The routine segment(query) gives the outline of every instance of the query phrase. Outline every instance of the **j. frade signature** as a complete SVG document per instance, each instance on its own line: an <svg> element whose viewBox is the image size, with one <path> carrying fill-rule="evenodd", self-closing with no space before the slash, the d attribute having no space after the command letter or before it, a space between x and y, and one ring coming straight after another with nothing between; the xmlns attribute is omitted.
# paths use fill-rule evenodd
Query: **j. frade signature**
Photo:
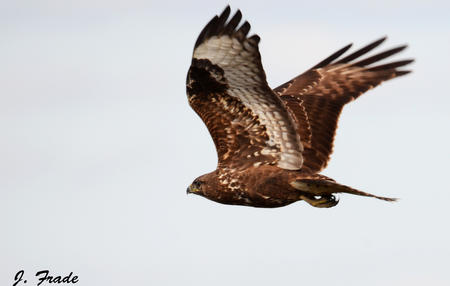
<svg viewBox="0 0 450 286"><path fill-rule="evenodd" d="M44 282L47 283L51 284L55 283L59 284L63 283L68 284L74 284L78 282L79 281L78 276L74 275L73 276L73 272L65 276L59 276L61 275L56 276L50 275L50 271L48 270L42 270L37 272L36 272L35 276L37 277L38 281L36 285L38 286L43 284ZM24 276L25 273L24 270L19 270L16 274L14 278L14 284L11 286L27 285L28 281L27 280Z"/></svg>

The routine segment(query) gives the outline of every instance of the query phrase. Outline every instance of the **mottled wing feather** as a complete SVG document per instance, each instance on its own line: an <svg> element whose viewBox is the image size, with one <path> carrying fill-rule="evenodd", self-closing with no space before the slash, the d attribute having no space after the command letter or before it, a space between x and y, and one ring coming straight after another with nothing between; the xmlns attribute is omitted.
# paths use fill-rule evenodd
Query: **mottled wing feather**
<svg viewBox="0 0 450 286"><path fill-rule="evenodd" d="M192 63L187 78L187 90L189 103L206 124L215 142L219 158L219 165L223 167L244 168L249 165L274 164L282 168L294 170L302 168L302 147L294 120L282 101L270 88L267 84L258 49L259 37L255 35L247 37L251 25L247 22L238 27L242 17L240 10L229 20L230 10L228 6L220 16L215 16L206 26L200 34L195 46Z"/></svg>
<svg viewBox="0 0 450 286"><path fill-rule="evenodd" d="M298 129L304 149L303 156L303 169L315 173L325 168L332 152L334 138L337 126L338 119L344 105L355 99L363 93L386 80L409 73L410 72L396 69L412 62L412 60L404 60L376 66L371 65L403 50L406 46L391 49L359 61L353 61L380 45L386 38L382 38L344 57L339 59L352 45L348 45L336 52L306 72L286 83L274 89L295 117Z"/></svg>

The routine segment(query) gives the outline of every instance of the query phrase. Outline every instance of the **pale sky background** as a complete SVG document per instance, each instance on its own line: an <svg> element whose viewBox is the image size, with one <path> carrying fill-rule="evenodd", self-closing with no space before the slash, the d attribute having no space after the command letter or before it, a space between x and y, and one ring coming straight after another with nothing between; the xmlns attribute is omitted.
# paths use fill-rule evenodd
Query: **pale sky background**
<svg viewBox="0 0 450 286"><path fill-rule="evenodd" d="M65 275L72 271L79 277L81 285L450 285L449 267L450 263L450 190L448 185L450 125L448 81L450 58L450 1L274 1L267 5L259 1L229 1L233 10L239 8L261 38L260 48L269 83L274 87L297 75L349 42L359 47L385 35L390 37L380 50L406 43L410 47L394 59L415 58L414 74L383 84L347 106L341 118L331 163L324 173L342 183L373 193L402 198L395 204L342 194L335 209L315 209L302 202L278 209L260 209L221 205L193 195L187 196L185 190L195 177L214 170L217 161L214 146L205 126L188 105L185 93L185 79L196 37L206 23L226 6L226 1L188 1L181 3L166 1L2 1L0 8L0 285L11 285L16 272L23 268L30 285L36 285L34 273L47 268L54 275Z"/></svg>

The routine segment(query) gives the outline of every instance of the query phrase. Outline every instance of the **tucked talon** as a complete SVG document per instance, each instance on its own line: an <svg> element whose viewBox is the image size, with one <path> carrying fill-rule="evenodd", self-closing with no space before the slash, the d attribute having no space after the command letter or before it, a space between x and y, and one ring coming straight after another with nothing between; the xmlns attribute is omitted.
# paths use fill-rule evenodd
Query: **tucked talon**
<svg viewBox="0 0 450 286"><path fill-rule="evenodd" d="M337 205L339 201L334 195L327 195L326 197L322 197L327 199L327 202L324 203L319 206L319 207L324 208L328 208L333 207Z"/></svg>
<svg viewBox="0 0 450 286"><path fill-rule="evenodd" d="M299 197L311 205L315 207L322 208L328 208L336 206L338 204L339 200L336 199L334 195L325 195L321 196L318 198L302 195Z"/></svg>

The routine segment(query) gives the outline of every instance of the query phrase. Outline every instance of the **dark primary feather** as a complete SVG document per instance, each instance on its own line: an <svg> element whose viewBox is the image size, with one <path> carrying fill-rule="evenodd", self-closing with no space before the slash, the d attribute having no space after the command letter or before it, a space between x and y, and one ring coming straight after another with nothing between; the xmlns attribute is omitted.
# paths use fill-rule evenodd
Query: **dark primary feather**
<svg viewBox="0 0 450 286"><path fill-rule="evenodd" d="M346 51L352 47L352 44L348 44L348 45L342 48L331 55L317 64L317 65L312 68L313 69L315 69L323 67L329 64L346 52Z"/></svg>
<svg viewBox="0 0 450 286"><path fill-rule="evenodd" d="M233 35L238 37L242 42L245 38L250 30L250 24L246 21L236 32L236 28L239 24L242 18L242 14L239 9L232 18L226 23L230 15L231 10L228 5L221 14L220 16L214 16L210 21L203 29L198 37L194 47L194 49L207 40L213 36L228 35L232 36Z"/></svg>
<svg viewBox="0 0 450 286"><path fill-rule="evenodd" d="M385 81L409 73L409 70L398 70L414 60L403 60L379 65L371 66L379 61L398 53L406 48L406 46L396 47L363 59L359 59L377 47L387 39L384 37L344 57L339 59L352 45L347 45L299 76L276 88L274 90L282 99L297 121L298 129L304 148L303 156L304 160L303 169L315 173L325 168L332 152L333 142L339 116L345 104L355 99L363 93Z"/></svg>
<svg viewBox="0 0 450 286"><path fill-rule="evenodd" d="M338 61L337 64L342 63L347 63L367 53L375 48L385 41L387 38L388 37L384 37L354 52Z"/></svg>
<svg viewBox="0 0 450 286"><path fill-rule="evenodd" d="M358 62L354 63L354 66L363 67L364 67L371 64L386 58L399 52L405 49L408 46L404 45L406 46L402 46L395 48L393 48L384 52L377 54L371 57L365 59Z"/></svg>

